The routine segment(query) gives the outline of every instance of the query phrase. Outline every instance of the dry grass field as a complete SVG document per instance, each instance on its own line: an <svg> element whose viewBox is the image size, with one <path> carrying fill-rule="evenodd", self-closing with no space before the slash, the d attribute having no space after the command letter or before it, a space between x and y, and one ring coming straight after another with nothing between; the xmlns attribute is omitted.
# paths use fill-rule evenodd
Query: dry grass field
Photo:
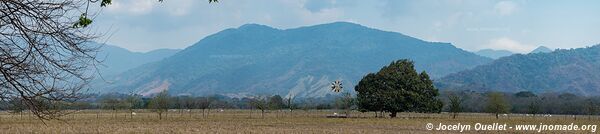
<svg viewBox="0 0 600 134"><path fill-rule="evenodd" d="M120 111L115 114L113 111L104 111L84 110L65 116L61 120L45 121L45 124L26 113L22 114L10 114L3 111L0 115L0 133L117 133L121 134L126 133L366 133L370 134L377 133L460 133L456 131L432 131L425 129L427 123L437 124L441 123L448 124L502 123L513 124L537 124L541 123L548 124L600 124L598 117L593 117L589 120L587 116L582 116L575 118L569 116L535 117L515 116L496 119L491 114L464 114L455 119L451 119L449 114L426 114L402 113L399 118L375 118L373 113L366 113L362 114L357 112L352 114L353 118L325 118L334 111L305 111L299 110L292 113L275 111L267 113L263 119L259 111L241 110L225 110L220 112L213 110L204 118L201 111L193 110L191 114L186 111L171 111L160 121L157 114L139 109L132 118L127 111ZM525 132L538 133L534 131L466 131L465 133L521 133ZM546 131L542 133L589 133L589 131Z"/></svg>

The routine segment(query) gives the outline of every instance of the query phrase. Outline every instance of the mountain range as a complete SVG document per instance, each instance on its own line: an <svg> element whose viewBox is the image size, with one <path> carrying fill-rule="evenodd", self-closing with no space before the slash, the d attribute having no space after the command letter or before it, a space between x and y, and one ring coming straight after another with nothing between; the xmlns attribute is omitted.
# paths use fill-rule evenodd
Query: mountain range
<svg viewBox="0 0 600 134"><path fill-rule="evenodd" d="M290 29L279 29L257 24L248 24L224 30L204 38L184 50L164 49L142 53L129 51L115 46L105 45L100 54L100 58L105 57L105 67L99 69L105 77L104 82L93 82L93 92L100 93L116 92L149 95L166 90L175 95L208 95L217 94L236 97L265 94L275 94L300 97L321 97L332 93L329 88L330 82L341 79L345 86L344 91L353 92L353 86L366 74L377 70L395 60L402 59L413 60L418 71L426 71L434 80L438 88L446 90L498 91L508 92L531 91L539 93L548 92L567 92L586 95L600 95L600 46L572 49L558 49L553 51L543 45L527 54L514 54L510 51L485 49L479 51L475 54L456 47L449 43L431 42L425 41L398 33L379 30L348 22L338 22Z"/></svg>
<svg viewBox="0 0 600 134"><path fill-rule="evenodd" d="M181 50L175 49L159 49L147 52L133 52L123 48L117 46L95 43L95 45L101 45L97 56L101 63L98 67L99 72L104 76L109 76L118 74L147 63L155 62L163 59L167 57L171 56L180 51Z"/></svg>
<svg viewBox="0 0 600 134"><path fill-rule="evenodd" d="M507 50L501 50L487 49L483 49L476 52L474 53L481 56L488 57L493 59L497 59L503 57L509 56L515 53L512 52Z"/></svg>
<svg viewBox="0 0 600 134"><path fill-rule="evenodd" d="M329 88L330 82L341 79L345 86L343 90L353 92L353 86L366 74L377 70L395 60L402 59L412 59L418 71L426 71L434 78L439 78L445 75L472 68L479 65L490 63L492 59L476 55L458 48L449 43L431 42L425 41L398 33L379 30L348 22L336 22L332 23L288 29L279 29L257 24L248 24L235 28L227 29L209 36L167 58L139 66L114 76L105 78L111 82L98 83L93 86L98 93L115 92L127 93L133 92L145 95L150 95L165 90L172 94L181 95L202 95L219 94L233 97L260 94L276 94L303 97L318 97L332 93Z"/></svg>
<svg viewBox="0 0 600 134"><path fill-rule="evenodd" d="M552 52L533 52L525 55L519 54L499 59L489 64L479 66L475 68L446 76L437 81L437 87L444 89L473 90L478 91L502 91L507 92L530 91L541 93L546 92L567 92L585 95L600 95L600 45L590 47L573 49L559 49Z"/></svg>
<svg viewBox="0 0 600 134"><path fill-rule="evenodd" d="M549 48L544 46L539 46L539 47L531 51L530 53L548 53L554 51Z"/></svg>

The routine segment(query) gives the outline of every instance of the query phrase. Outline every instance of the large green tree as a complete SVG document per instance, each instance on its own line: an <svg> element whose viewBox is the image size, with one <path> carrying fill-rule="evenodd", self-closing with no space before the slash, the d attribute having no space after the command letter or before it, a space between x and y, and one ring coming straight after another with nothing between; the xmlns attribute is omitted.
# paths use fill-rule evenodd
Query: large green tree
<svg viewBox="0 0 600 134"><path fill-rule="evenodd" d="M282 97L279 95L274 95L269 98L268 107L273 110L279 110L285 106L285 104Z"/></svg>
<svg viewBox="0 0 600 134"><path fill-rule="evenodd" d="M391 63L391 64L382 68L379 72L367 74L358 84L355 88L357 95L357 99L359 108L364 111L382 111L391 112L390 117L396 117L397 112L427 112L429 113L441 111L442 103L439 99L436 98L439 94L426 72L417 73L417 72L414 68L414 64L411 60L403 59Z"/></svg>

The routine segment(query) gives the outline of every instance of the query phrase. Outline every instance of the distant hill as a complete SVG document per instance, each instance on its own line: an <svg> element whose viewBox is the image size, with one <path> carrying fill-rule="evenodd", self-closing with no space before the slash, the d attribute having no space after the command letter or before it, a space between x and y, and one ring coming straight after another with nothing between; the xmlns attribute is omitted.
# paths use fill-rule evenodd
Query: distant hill
<svg viewBox="0 0 600 134"><path fill-rule="evenodd" d="M347 22L338 22L283 30L256 24L247 24L237 28L227 29L207 37L174 55L161 61L141 66L111 78L112 84L95 85L99 92L133 92L148 95L168 89L171 94L183 95L181 94L201 95L220 94L233 97L262 94L294 95L300 97L319 97L332 93L329 88L330 82L340 79L344 84L344 91L353 91L353 87L365 74L376 71L395 60L407 58L415 61L417 70L426 70L431 76L435 78L491 62L489 58L482 57L458 48L448 43L428 42L398 33L378 30Z"/></svg>
<svg viewBox="0 0 600 134"><path fill-rule="evenodd" d="M549 48L544 46L541 46L537 48L530 52L531 53L548 53L553 51Z"/></svg>
<svg viewBox="0 0 600 134"><path fill-rule="evenodd" d="M117 46L107 45L103 45L100 49L99 54L98 52L97 58L102 61L102 65L98 66L100 73L105 76L114 75L125 72L125 71L147 63L154 62L161 60L174 54L181 50L175 49L159 49L148 52L143 53L139 52L132 52L126 49Z"/></svg>
<svg viewBox="0 0 600 134"><path fill-rule="evenodd" d="M507 50L499 50L487 49L483 49L476 52L474 53L481 56L488 57L493 59L497 59L501 57L509 56L515 53L512 52Z"/></svg>
<svg viewBox="0 0 600 134"><path fill-rule="evenodd" d="M558 50L548 53L533 53L525 55L519 54L499 59L489 64L479 66L473 69L457 73L444 77L437 81L438 87L448 89L473 90L489 90L513 92L522 91L547 92L567 92L588 95L600 95L600 44L592 47L563 50Z"/></svg>

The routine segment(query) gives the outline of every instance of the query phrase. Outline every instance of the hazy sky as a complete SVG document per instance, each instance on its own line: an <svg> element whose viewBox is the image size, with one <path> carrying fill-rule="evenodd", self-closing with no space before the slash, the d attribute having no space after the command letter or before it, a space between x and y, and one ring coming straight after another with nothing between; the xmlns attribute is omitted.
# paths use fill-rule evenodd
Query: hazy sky
<svg viewBox="0 0 600 134"><path fill-rule="evenodd" d="M472 51L488 48L497 49L504 49L516 52L527 52L542 44L551 48L570 48L588 46L600 43L600 0L511 0L506 1L486 0L221 0L215 4L208 4L207 0L166 0L161 3L156 0L113 0L113 5L103 9L93 23L95 30L106 35L102 39L110 44L120 46L135 51L146 51L162 48L184 48L193 44L206 36L228 28L234 28L247 23L253 23L262 24L281 29L285 29L339 21L347 21L382 30L398 32L428 41L449 42L460 48Z"/></svg>

